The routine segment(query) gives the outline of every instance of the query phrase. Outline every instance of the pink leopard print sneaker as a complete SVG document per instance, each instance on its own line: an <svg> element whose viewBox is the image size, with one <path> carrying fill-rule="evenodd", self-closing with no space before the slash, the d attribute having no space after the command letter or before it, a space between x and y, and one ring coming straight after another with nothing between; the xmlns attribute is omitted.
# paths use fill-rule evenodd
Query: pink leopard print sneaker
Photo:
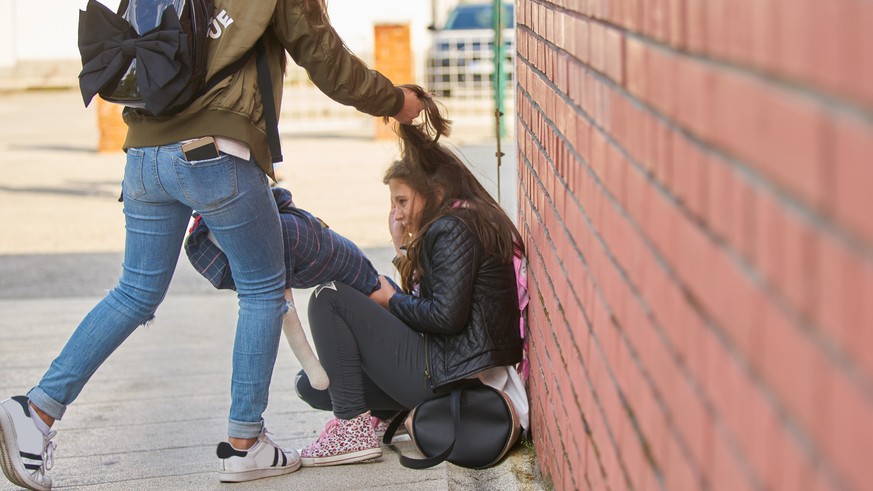
<svg viewBox="0 0 873 491"><path fill-rule="evenodd" d="M318 439L307 447L300 451L301 462L304 467L325 466L353 463L377 458L382 455L381 447L372 425L369 411L349 420L333 419L328 422Z"/></svg>

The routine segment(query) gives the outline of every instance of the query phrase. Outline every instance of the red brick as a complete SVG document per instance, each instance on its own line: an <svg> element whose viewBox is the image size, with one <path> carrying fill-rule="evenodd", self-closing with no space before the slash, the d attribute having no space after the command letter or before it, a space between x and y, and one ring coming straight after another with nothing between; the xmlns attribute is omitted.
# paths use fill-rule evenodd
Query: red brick
<svg viewBox="0 0 873 491"><path fill-rule="evenodd" d="M772 284L779 285L784 283L783 278L785 271L785 217L780 204L776 202L774 197L760 189L756 190L755 209L753 216L755 245L752 258L767 281Z"/></svg>
<svg viewBox="0 0 873 491"><path fill-rule="evenodd" d="M722 72L713 79L713 110L718 117L713 118L713 129L712 142L730 154L745 157L753 153L752 146L761 146L759 125L761 124L762 99L765 93L760 82L748 76L727 72Z"/></svg>
<svg viewBox="0 0 873 491"><path fill-rule="evenodd" d="M604 72L606 51L604 47L604 40L606 28L604 25L598 22L591 22L589 25L590 47L590 65L596 70L600 72Z"/></svg>
<svg viewBox="0 0 873 491"><path fill-rule="evenodd" d="M739 385L749 383L738 366L736 361L723 342L713 337L705 339L709 344L709 353L708 366L703 384L703 389L708 398L712 402L716 417L722 419L725 412L732 410L736 398L740 392Z"/></svg>
<svg viewBox="0 0 873 491"><path fill-rule="evenodd" d="M706 40L707 52L711 57L724 59L728 58L730 49L729 22L728 8L731 3L737 0L708 0L706 7Z"/></svg>
<svg viewBox="0 0 873 491"><path fill-rule="evenodd" d="M613 197L623 206L626 202L626 175L629 170L626 162L623 156L615 146L610 144L607 148L607 161L605 183Z"/></svg>
<svg viewBox="0 0 873 491"><path fill-rule="evenodd" d="M677 237L677 246L674 252L669 254L676 272L693 296L699 298L716 287L719 279L712 274L716 255L721 254L710 240L697 225L683 217L678 218L676 227Z"/></svg>
<svg viewBox="0 0 873 491"><path fill-rule="evenodd" d="M608 1L603 3L605 11L604 14L604 18L613 24L617 25L621 25L623 17L623 7L622 2Z"/></svg>
<svg viewBox="0 0 873 491"><path fill-rule="evenodd" d="M707 256L710 263L708 271L713 278L712 288L693 291L705 309L711 313L714 319L743 357L752 357L755 353L760 332L753 325L756 312L764 302L764 295L754 284L742 268L731 258L722 253L714 253Z"/></svg>
<svg viewBox="0 0 873 491"><path fill-rule="evenodd" d="M816 248L819 276L819 291L815 313L815 320L827 337L832 340L843 352L851 354L853 359L863 365L868 377L873 375L873 361L871 361L870 335L866 326L873 325L873 317L869 300L873 294L873 265L862 259L835 238L823 237L816 244Z"/></svg>
<svg viewBox="0 0 873 491"><path fill-rule="evenodd" d="M645 151L644 128L641 107L628 103L623 105L624 123L624 134L621 144L630 159L641 163L645 155Z"/></svg>
<svg viewBox="0 0 873 491"><path fill-rule="evenodd" d="M653 190L649 195L649 222L642 225L646 233L651 239L662 255L667 255L667 257L675 257L678 242L677 237L677 228L680 217L679 213L676 207L671 203L659 192ZM675 267L674 263L671 267Z"/></svg>
<svg viewBox="0 0 873 491"><path fill-rule="evenodd" d="M647 102L670 119L674 118L677 112L677 107L683 99L678 96L680 90L681 74L677 72L683 61L672 53L666 50L655 48L651 48L647 50L648 56L648 97Z"/></svg>
<svg viewBox="0 0 873 491"><path fill-rule="evenodd" d="M654 152L652 148L655 130L656 121L652 114L642 108L636 112L630 124L633 129L635 138L635 144L632 150L631 156L640 164L647 173L654 174Z"/></svg>
<svg viewBox="0 0 873 491"><path fill-rule="evenodd" d="M752 19L752 5L755 1L743 0L733 0L726 3L726 15L724 18L727 31L728 44L726 50L727 59L736 63L746 63L752 55L752 37L751 33Z"/></svg>
<svg viewBox="0 0 873 491"><path fill-rule="evenodd" d="M686 0L685 7L685 19L687 47L690 51L697 53L702 53L706 51L707 43L707 0Z"/></svg>
<svg viewBox="0 0 873 491"><path fill-rule="evenodd" d="M762 476L763 482L767 489L779 489L803 491L810 489L810 478L813 473L812 464L802 450L799 445L783 426L776 429L767 446L767 450L772 457L772 463Z"/></svg>
<svg viewBox="0 0 873 491"><path fill-rule="evenodd" d="M737 198L736 186L732 184L734 180L732 170L721 160L717 158L709 158L707 162L707 187L708 191L706 208L707 212L706 221L712 233L722 239L729 239L732 228L732 221L736 218L731 215L735 207L733 203Z"/></svg>
<svg viewBox="0 0 873 491"><path fill-rule="evenodd" d="M869 46L873 45L873 30L868 27L873 24L873 4L866 2L850 2L849 5L852 10L849 24L845 27L849 33L849 39L845 48L849 52L850 68L853 72L853 76L849 80L850 85L848 89L850 95L858 100L868 108L873 107L873 84L868 83L873 77L873 57L869 56Z"/></svg>
<svg viewBox="0 0 873 491"><path fill-rule="evenodd" d="M620 30L609 28L605 28L603 36L604 59L604 74L621 86L624 82L624 37Z"/></svg>
<svg viewBox="0 0 873 491"><path fill-rule="evenodd" d="M696 477L692 464L688 462L674 438L668 439L667 458L664 469L666 489L687 490L698 489L700 488L698 476Z"/></svg>
<svg viewBox="0 0 873 491"><path fill-rule="evenodd" d="M780 0L780 19L781 23L778 29L780 36L780 56L777 60L777 67L780 72L792 78L803 80L815 67L815 61L812 56L817 37L810 35L815 31L816 15L819 3L812 0Z"/></svg>
<svg viewBox="0 0 873 491"><path fill-rule="evenodd" d="M770 452L771 447L770 442L774 438L780 424L779 416L776 410L761 391L750 381L745 386L742 395L737 398L735 409L730 414L726 414L725 418L731 421L733 432L739 444L743 457L749 464L750 470L757 480L761 480L777 460Z"/></svg>
<svg viewBox="0 0 873 491"><path fill-rule="evenodd" d="M842 118L834 122L834 149L830 168L835 177L835 208L838 219L868 242L873 244L873 213L870 213L870 193L873 188L873 135L873 124L855 119Z"/></svg>
<svg viewBox="0 0 873 491"><path fill-rule="evenodd" d="M873 304L870 300L873 296L873 262L867 261L855 254L850 258L851 262L846 274L847 283L846 288L847 295L843 317L847 327L846 338L849 353L856 363L860 364L869 378L873 373L873 335L870 328L873 324Z"/></svg>
<svg viewBox="0 0 873 491"><path fill-rule="evenodd" d="M700 465L706 457L707 435L706 427L714 424L700 396L685 379L675 383L676 390L672 391L673 398L670 402L677 427L690 451L692 458L696 465Z"/></svg>
<svg viewBox="0 0 873 491"><path fill-rule="evenodd" d="M750 27L751 51L749 60L753 66L766 71L778 63L779 33L779 6L780 0L752 0L748 2L752 9L752 15Z"/></svg>
<svg viewBox="0 0 873 491"><path fill-rule="evenodd" d="M807 36L813 39L810 55L815 65L814 69L809 70L808 75L812 82L836 92L844 92L852 84L851 80L858 76L851 57L852 53L849 47L852 40L851 27L852 3L857 3L847 0L825 2L815 2L814 11L815 20Z"/></svg>
<svg viewBox="0 0 873 491"><path fill-rule="evenodd" d="M703 219L706 215L707 186L705 156L697 146L686 139L681 133L674 131L671 135L672 139L673 165L671 186L675 191L677 196L694 216Z"/></svg>
<svg viewBox="0 0 873 491"><path fill-rule="evenodd" d="M651 37L659 41L664 42L669 40L670 28L670 14L667 4L667 0L646 0L644 12L645 20L645 32Z"/></svg>
<svg viewBox="0 0 873 491"><path fill-rule="evenodd" d="M820 290L817 278L819 270L816 241L818 240L812 225L802 217L787 210L783 210L782 229L784 235L783 244L784 268L781 283L776 286L804 318L811 318L817 297Z"/></svg>
<svg viewBox="0 0 873 491"><path fill-rule="evenodd" d="M649 442L651 455L656 465L660 468L662 472L667 458L667 451L668 439L673 438L667 426L667 421L662 411L658 408L654 408L654 410L642 415L641 423L647 430L647 438Z"/></svg>
<svg viewBox="0 0 873 491"><path fill-rule="evenodd" d="M622 455L630 485L636 490L644 491L645 474L648 472L648 466L642 446L638 438L635 436L624 442L620 450Z"/></svg>
<svg viewBox="0 0 873 491"><path fill-rule="evenodd" d="M648 65L648 46L641 41L628 36L625 40L625 72L627 75L624 81L625 86L629 92L638 98L644 100L648 98L648 77L646 73Z"/></svg>
<svg viewBox="0 0 873 491"><path fill-rule="evenodd" d="M650 150L655 177L662 182L668 184L672 182L674 161L671 134L672 130L667 124L659 120L655 120L652 128Z"/></svg>
<svg viewBox="0 0 873 491"><path fill-rule="evenodd" d="M753 216L755 208L756 193L744 176L735 171L730 171L730 184L733 188L730 204L731 208L728 235L728 240L737 251L747 259L753 258Z"/></svg>
<svg viewBox="0 0 873 491"><path fill-rule="evenodd" d="M586 65L590 60L590 41L590 22L584 19L576 19L575 24L575 35L573 47L573 55Z"/></svg>
<svg viewBox="0 0 873 491"><path fill-rule="evenodd" d="M627 210L637 224L643 224L647 222L649 209L648 202L648 196L652 192L651 185L646 176L635 168L629 167L626 174L627 184Z"/></svg>
<svg viewBox="0 0 873 491"><path fill-rule="evenodd" d="M825 139L825 122L823 110L817 104L789 95L771 91L769 96L761 99L761 132L757 137L764 143L759 148L761 153L750 154L754 164L775 179L777 183L786 187L814 207L819 208L824 204L826 176Z"/></svg>
<svg viewBox="0 0 873 491"><path fill-rule="evenodd" d="M668 0L668 5L669 43L676 48L683 48L685 44L686 18L685 17L685 4L686 0Z"/></svg>
<svg viewBox="0 0 873 491"><path fill-rule="evenodd" d="M631 111L629 101L625 93L617 90L612 90L610 93L610 104L611 110L610 127L606 130L611 134L616 146L620 149L626 149L629 142L629 128L633 123L630 117Z"/></svg>
<svg viewBox="0 0 873 491"><path fill-rule="evenodd" d="M710 470L708 474L709 478L710 489L714 491L750 491L755 488L750 481L748 475L737 460L735 455L728 446L721 435L714 440L712 461L708 466Z"/></svg>
<svg viewBox="0 0 873 491"><path fill-rule="evenodd" d="M873 454L873 405L870 401L845 373L830 373L826 383L830 390L831 404L831 411L827 434L829 436L824 443L828 458L851 489L870 489L870 473L869 456Z"/></svg>
<svg viewBox="0 0 873 491"><path fill-rule="evenodd" d="M713 88L714 72L699 61L691 58L685 58L678 61L676 74L677 80L677 91L683 96L678 98L677 115L678 120L684 127L704 140L710 140L713 132Z"/></svg>
<svg viewBox="0 0 873 491"><path fill-rule="evenodd" d="M823 376L832 369L820 349L800 327L793 324L773 305L763 305L765 320L762 339L763 352L761 372L768 386L772 387L775 393L794 419L808 432L812 433L819 427L826 410L824 405L828 402L823 396Z"/></svg>
<svg viewBox="0 0 873 491"><path fill-rule="evenodd" d="M644 26L643 15L643 10L644 0L625 0L622 11L623 17L622 15L624 26L629 30L638 32L642 31Z"/></svg>

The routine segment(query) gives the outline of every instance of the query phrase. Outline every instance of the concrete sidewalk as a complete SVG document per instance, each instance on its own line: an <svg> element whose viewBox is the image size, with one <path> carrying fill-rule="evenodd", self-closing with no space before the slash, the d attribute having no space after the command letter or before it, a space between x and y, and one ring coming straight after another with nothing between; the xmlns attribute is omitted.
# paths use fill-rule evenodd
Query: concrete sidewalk
<svg viewBox="0 0 873 491"><path fill-rule="evenodd" d="M96 113L84 108L76 91L0 93L0 297L0 398L25 392L36 383L80 320L114 283L120 271L124 226L118 197L124 154L97 154ZM188 265L183 254L168 295L151 326L138 330L98 371L63 420L57 424L59 449L52 474L58 489L229 489L217 482L215 445L225 437L229 396L231 351L236 317L236 299L234 293L215 290ZM396 154L396 143L371 141L366 127L353 134L282 135L286 162L280 170L298 205L310 210L365 249L380 272L390 272L391 249L386 228L388 196L381 174ZM473 473L445 464L426 470L405 470L390 449L375 463L302 470L288 476L232 485L233 489L502 489L535 486L529 454L521 447L499 468ZM292 384L299 365L283 341L274 374L266 424L280 444L298 449L316 438L331 414L311 409L297 398ZM489 155L487 145L465 144L471 155ZM294 292L299 310L305 312L309 291ZM400 442L402 450L413 453L411 441ZM0 479L0 490L13 489L7 481Z"/></svg>

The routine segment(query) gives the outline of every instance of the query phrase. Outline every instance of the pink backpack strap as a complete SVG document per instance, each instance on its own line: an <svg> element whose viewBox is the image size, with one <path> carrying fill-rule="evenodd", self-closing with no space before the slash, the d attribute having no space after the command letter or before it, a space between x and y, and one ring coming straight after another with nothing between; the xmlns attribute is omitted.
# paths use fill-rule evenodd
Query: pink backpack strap
<svg viewBox="0 0 873 491"><path fill-rule="evenodd" d="M520 250L516 249L513 259L513 263L516 277L519 312L520 310L519 323L520 335L523 341L523 358L516 369L524 382L528 381L530 368L529 365L529 340L526 334L525 318L529 301L529 296L527 278L527 263L526 258L522 255Z"/></svg>

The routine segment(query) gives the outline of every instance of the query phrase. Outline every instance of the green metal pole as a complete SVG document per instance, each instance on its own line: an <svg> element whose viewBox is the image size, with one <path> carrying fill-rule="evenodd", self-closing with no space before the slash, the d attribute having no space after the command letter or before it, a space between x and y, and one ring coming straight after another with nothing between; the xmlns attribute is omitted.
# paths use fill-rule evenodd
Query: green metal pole
<svg viewBox="0 0 873 491"><path fill-rule="evenodd" d="M498 118L502 116L504 109L505 76L504 67L505 50L503 36L503 32L505 24L503 17L503 0L493 0L494 10L493 22L495 47L494 52L494 86L495 108L500 114ZM498 119L499 133L499 138L505 137L505 128L501 125L502 121Z"/></svg>
<svg viewBox="0 0 873 491"><path fill-rule="evenodd" d="M503 39L503 0L493 0L494 56L494 68L493 75L495 110L496 155L497 159L497 201L500 202L501 198L500 169L503 153L501 149L501 141L505 136L505 129L502 123L502 117L504 113L504 82L505 76L503 68L503 61L505 54Z"/></svg>

